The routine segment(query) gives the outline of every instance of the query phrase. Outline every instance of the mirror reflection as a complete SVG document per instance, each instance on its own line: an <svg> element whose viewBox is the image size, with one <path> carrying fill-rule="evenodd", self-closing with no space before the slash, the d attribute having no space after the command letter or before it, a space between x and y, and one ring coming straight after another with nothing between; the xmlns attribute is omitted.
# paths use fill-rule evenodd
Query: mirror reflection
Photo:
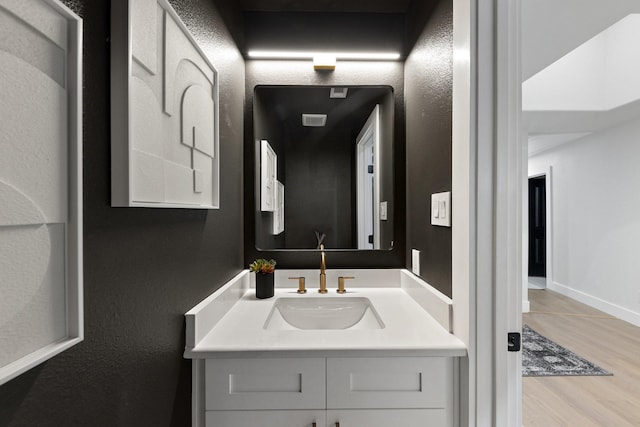
<svg viewBox="0 0 640 427"><path fill-rule="evenodd" d="M265 250L282 249L317 249L322 243L327 250L336 249L390 250L393 245L393 167L394 99L392 89L387 86L312 87L308 86L257 86L254 94L253 117L256 158L255 170L256 188L256 248Z"/></svg>

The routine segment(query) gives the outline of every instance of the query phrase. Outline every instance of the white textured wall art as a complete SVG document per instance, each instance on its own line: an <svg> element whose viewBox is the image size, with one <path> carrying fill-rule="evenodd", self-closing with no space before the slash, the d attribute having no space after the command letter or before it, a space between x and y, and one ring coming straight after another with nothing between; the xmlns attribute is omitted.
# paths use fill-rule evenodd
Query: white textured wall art
<svg viewBox="0 0 640 427"><path fill-rule="evenodd" d="M260 187L261 211L273 212L276 210L277 194L277 155L267 140L260 140L260 175L261 176Z"/></svg>
<svg viewBox="0 0 640 427"><path fill-rule="evenodd" d="M218 97L218 77L215 69L166 0L112 0L112 17L111 73L112 81L112 206L200 208L210 209L219 207Z"/></svg>
<svg viewBox="0 0 640 427"><path fill-rule="evenodd" d="M0 385L83 339L82 281L81 92L81 20L57 0L0 0L0 310Z"/></svg>

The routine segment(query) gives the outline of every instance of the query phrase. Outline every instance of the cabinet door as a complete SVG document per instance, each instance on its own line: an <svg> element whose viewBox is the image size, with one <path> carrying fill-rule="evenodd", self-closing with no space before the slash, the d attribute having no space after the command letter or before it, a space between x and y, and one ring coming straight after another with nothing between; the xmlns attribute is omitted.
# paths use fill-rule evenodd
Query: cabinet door
<svg viewBox="0 0 640 427"><path fill-rule="evenodd" d="M453 371L452 358L436 357L395 357L390 358L327 358L327 409L364 409L401 408L445 408L450 405L452 395Z"/></svg>
<svg viewBox="0 0 640 427"><path fill-rule="evenodd" d="M219 410L322 409L326 409L325 374L325 358L282 358L274 359L256 358L254 359L208 359L205 363L205 410Z"/></svg>
<svg viewBox="0 0 640 427"><path fill-rule="evenodd" d="M286 411L206 411L206 427L249 427L253 426L260 427L325 427L326 424L325 411Z"/></svg>
<svg viewBox="0 0 640 427"><path fill-rule="evenodd" d="M327 411L327 427L443 427L447 426L445 409L389 409L387 410L331 410Z"/></svg>

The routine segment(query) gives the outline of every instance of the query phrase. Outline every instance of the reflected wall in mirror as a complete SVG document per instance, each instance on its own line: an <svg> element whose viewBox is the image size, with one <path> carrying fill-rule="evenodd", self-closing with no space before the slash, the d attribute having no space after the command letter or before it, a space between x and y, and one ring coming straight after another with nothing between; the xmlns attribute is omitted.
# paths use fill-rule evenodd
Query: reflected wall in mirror
<svg viewBox="0 0 640 427"><path fill-rule="evenodd" d="M254 91L253 116L256 160L255 169L256 206L261 207L262 190L271 183L262 182L264 175L262 153L265 140L278 158L275 180L285 189L280 213L256 208L256 248L264 250L283 249L317 249L321 243L328 249L341 249L390 250L393 246L393 165L394 97L390 86L343 86L337 87L313 86L257 86Z"/></svg>

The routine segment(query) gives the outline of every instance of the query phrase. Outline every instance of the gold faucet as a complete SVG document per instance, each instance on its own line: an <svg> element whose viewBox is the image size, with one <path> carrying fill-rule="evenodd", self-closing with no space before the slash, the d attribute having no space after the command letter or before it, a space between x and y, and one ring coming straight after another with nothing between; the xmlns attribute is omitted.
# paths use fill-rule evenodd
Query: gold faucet
<svg viewBox="0 0 640 427"><path fill-rule="evenodd" d="M326 284L326 272L325 274L326 266L326 262L325 257L324 246L322 243L320 246L321 254L320 277L320 286L318 292L322 294L323 294L327 293Z"/></svg>

